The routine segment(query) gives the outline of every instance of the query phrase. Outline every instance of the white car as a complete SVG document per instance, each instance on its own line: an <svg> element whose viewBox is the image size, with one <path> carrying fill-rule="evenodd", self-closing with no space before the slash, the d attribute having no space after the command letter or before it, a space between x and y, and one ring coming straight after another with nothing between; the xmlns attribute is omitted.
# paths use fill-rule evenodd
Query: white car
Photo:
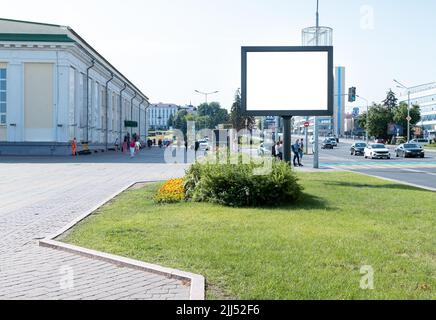
<svg viewBox="0 0 436 320"><path fill-rule="evenodd" d="M364 153L364 155L366 159L370 158L371 159L391 159L391 155L389 149L383 144L370 144L365 148Z"/></svg>
<svg viewBox="0 0 436 320"><path fill-rule="evenodd" d="M423 147L429 144L430 144L430 140L428 139L415 139L408 142L411 144L417 144Z"/></svg>
<svg viewBox="0 0 436 320"><path fill-rule="evenodd" d="M197 141L199 142L199 151L208 151L210 150L210 146L208 141L204 140Z"/></svg>

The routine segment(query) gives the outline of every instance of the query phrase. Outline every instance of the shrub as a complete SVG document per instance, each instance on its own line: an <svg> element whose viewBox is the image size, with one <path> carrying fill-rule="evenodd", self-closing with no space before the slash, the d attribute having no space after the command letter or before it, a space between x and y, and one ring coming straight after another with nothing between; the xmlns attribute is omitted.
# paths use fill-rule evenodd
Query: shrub
<svg viewBox="0 0 436 320"><path fill-rule="evenodd" d="M183 179L173 179L166 182L158 191L155 197L155 201L158 203L176 203L185 200L185 196L184 181Z"/></svg>
<svg viewBox="0 0 436 320"><path fill-rule="evenodd" d="M288 164L278 161L273 161L272 172L267 175L254 175L253 171L256 167L254 163L248 164L223 164L217 165L196 163L189 169L185 178L186 199L197 202L209 202L234 207L277 206L291 204L298 200L302 192L302 187L298 184L298 180L292 169Z"/></svg>

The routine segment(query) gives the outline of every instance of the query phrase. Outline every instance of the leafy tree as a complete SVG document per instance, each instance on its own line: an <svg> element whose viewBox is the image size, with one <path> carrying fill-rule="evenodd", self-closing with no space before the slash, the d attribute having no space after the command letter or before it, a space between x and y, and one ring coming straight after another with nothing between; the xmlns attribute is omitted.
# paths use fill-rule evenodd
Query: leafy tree
<svg viewBox="0 0 436 320"><path fill-rule="evenodd" d="M229 118L228 112L226 109L222 109L219 103L215 102L213 102L208 104L204 103L202 104L198 107L198 111L197 113L198 117L207 117L209 120L206 127L208 129L216 129L216 127L220 124L222 124L228 122Z"/></svg>
<svg viewBox="0 0 436 320"><path fill-rule="evenodd" d="M238 90L235 95L235 100L232 106L230 116L230 120L234 128L238 131L239 131L246 128L249 130L251 130L255 127L256 121L254 117L248 117L244 115L243 114L242 110L241 95L240 90ZM248 129L247 127L248 124Z"/></svg>
<svg viewBox="0 0 436 320"><path fill-rule="evenodd" d="M391 109L386 106L378 104L374 104L369 110L369 123L367 123L367 113L362 114L359 118L359 125L367 130L369 135L378 138L382 138L387 140L389 138L388 129L389 124L393 122L393 113Z"/></svg>
<svg viewBox="0 0 436 320"><path fill-rule="evenodd" d="M393 91L390 89L385 100L382 102L384 106L391 110L397 107L398 105L398 99Z"/></svg>
<svg viewBox="0 0 436 320"><path fill-rule="evenodd" d="M186 110L180 110L176 115L174 119L174 129L180 130L186 137L187 129L187 119L186 119L189 114L188 113Z"/></svg>
<svg viewBox="0 0 436 320"><path fill-rule="evenodd" d="M171 114L168 121L167 125L169 128L174 126L175 118L173 114Z"/></svg>
<svg viewBox="0 0 436 320"><path fill-rule="evenodd" d="M393 116L393 121L397 124L402 126L405 130L406 132L408 124L407 120L408 112L408 103L402 102L398 107L394 109ZM410 116L412 119L410 123L411 127L415 126L421 119L421 115L420 108L418 105L413 105L410 110Z"/></svg>

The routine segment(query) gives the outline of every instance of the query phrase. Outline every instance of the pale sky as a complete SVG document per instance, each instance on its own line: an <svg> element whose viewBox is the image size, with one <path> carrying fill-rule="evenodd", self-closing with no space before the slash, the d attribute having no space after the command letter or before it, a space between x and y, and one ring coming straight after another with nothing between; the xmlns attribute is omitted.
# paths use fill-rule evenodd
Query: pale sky
<svg viewBox="0 0 436 320"><path fill-rule="evenodd" d="M193 90L211 91L220 90L219 94L209 98L221 103L223 107L230 108L235 91L240 87L240 47L244 45L301 45L301 29L315 24L315 0L81 0L69 1L49 0L13 0L2 6L0 17L5 18L69 25L131 80L154 102L164 102L180 104L199 104L205 99ZM347 87L356 85L359 94L372 101L381 101L389 88L396 89L392 79L396 78L409 86L436 81L436 40L436 0L374 0L370 1L352 0L320 0L321 25L334 27L335 64L347 67ZM374 19L368 19L372 8L374 13Z"/></svg>

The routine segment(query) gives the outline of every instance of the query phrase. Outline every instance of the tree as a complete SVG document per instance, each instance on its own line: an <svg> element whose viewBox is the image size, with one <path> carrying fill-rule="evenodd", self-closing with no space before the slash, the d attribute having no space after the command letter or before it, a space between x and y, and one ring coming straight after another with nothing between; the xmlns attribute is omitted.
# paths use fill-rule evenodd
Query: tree
<svg viewBox="0 0 436 320"><path fill-rule="evenodd" d="M226 109L222 109L219 103L213 102L208 104L206 103L201 104L198 108L198 112L197 113L198 117L205 118L207 117L209 120L207 124L206 129L210 129L212 130L217 128L221 124L227 123L229 119L228 112Z"/></svg>
<svg viewBox="0 0 436 320"><path fill-rule="evenodd" d="M393 122L393 113L391 109L386 106L378 104L373 104L373 106L369 109L369 113L368 117L369 119L369 123L367 123L367 114L365 113L360 116L358 121L360 126L368 131L369 136L373 136L377 138L389 139L388 128L389 124Z"/></svg>
<svg viewBox="0 0 436 320"><path fill-rule="evenodd" d="M252 130L255 126L256 122L254 117L248 117L244 115L243 116L242 107L241 95L240 90L237 90L236 94L235 95L235 100L232 106L230 116L230 120L234 128L238 131L245 129Z"/></svg>
<svg viewBox="0 0 436 320"><path fill-rule="evenodd" d="M385 100L382 102L385 107L391 110L392 110L397 107L398 103L398 99L393 91L390 89Z"/></svg>
<svg viewBox="0 0 436 320"><path fill-rule="evenodd" d="M407 131L408 121L407 122L408 112L408 104L404 102L402 102L398 107L394 109L393 116L393 120L396 124L400 125L405 129L403 130ZM410 126L412 127L416 125L421 119L421 115L420 108L418 105L413 105L410 110L410 116L412 120L410 122Z"/></svg>
<svg viewBox="0 0 436 320"><path fill-rule="evenodd" d="M171 114L168 121L167 125L169 128L174 127L175 118L173 114Z"/></svg>
<svg viewBox="0 0 436 320"><path fill-rule="evenodd" d="M176 115L174 119L174 129L180 130L186 137L187 131L187 120L188 112L185 110L180 110Z"/></svg>

